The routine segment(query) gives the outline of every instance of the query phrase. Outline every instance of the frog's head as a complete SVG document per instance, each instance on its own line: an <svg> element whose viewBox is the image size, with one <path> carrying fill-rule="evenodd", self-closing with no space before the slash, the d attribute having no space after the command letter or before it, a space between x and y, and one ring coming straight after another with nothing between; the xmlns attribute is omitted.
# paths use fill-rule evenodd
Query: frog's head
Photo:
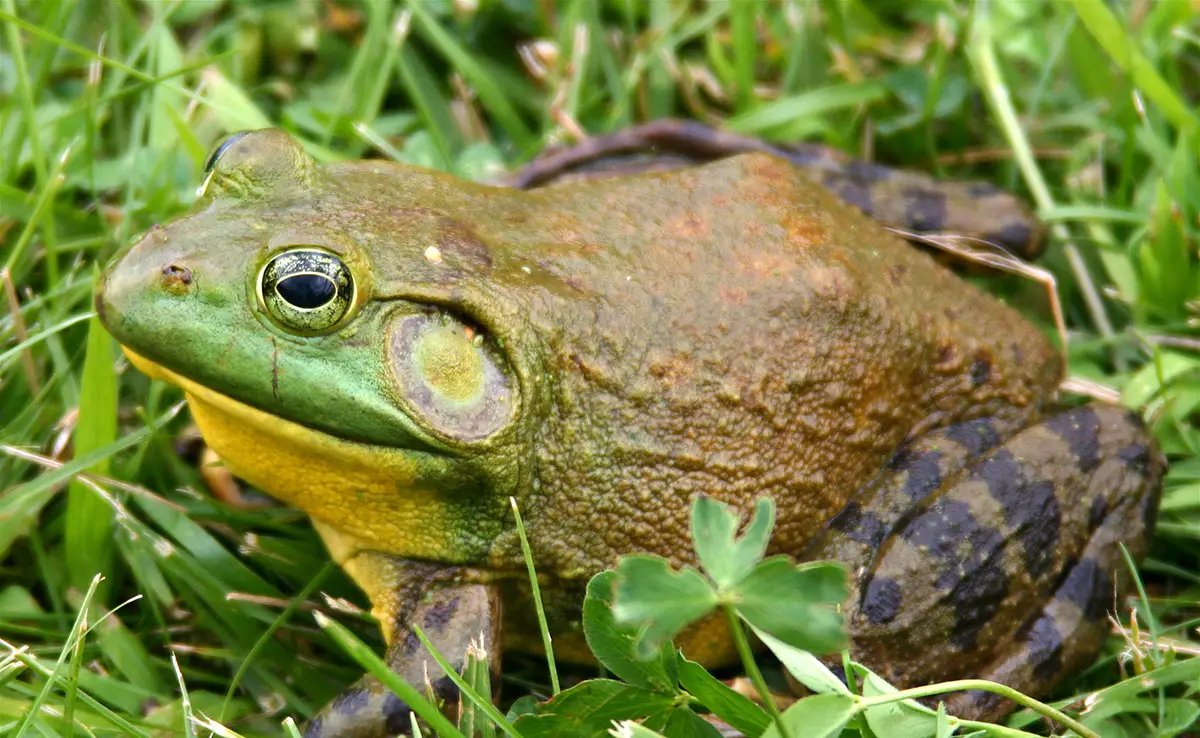
<svg viewBox="0 0 1200 738"><path fill-rule="evenodd" d="M275 129L233 135L211 157L197 210L165 226L156 226L110 264L96 288L96 307L104 323L140 370L183 387L207 441L238 475L301 508L348 539L343 556L362 548L437 560L466 560L482 555L504 518L508 495L516 492L524 467L522 409L531 368L520 359L523 338L512 330L515 309L487 280L492 252L461 217L481 210L498 192L428 171L378 162L356 162L319 166L291 137Z"/></svg>

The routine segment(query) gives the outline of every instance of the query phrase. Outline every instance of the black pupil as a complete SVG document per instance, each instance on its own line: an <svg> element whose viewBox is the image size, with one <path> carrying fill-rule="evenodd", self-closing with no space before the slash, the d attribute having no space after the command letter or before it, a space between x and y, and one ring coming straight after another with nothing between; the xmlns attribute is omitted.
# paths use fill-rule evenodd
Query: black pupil
<svg viewBox="0 0 1200 738"><path fill-rule="evenodd" d="M206 173L211 172L218 160L231 145L247 134L243 132L232 135L225 139L211 155L206 162L204 170Z"/></svg>
<svg viewBox="0 0 1200 738"><path fill-rule="evenodd" d="M302 309L314 309L324 306L334 298L336 293L336 287L332 280L325 276L316 274L300 274L285 278L276 284L276 290L280 297L294 307Z"/></svg>

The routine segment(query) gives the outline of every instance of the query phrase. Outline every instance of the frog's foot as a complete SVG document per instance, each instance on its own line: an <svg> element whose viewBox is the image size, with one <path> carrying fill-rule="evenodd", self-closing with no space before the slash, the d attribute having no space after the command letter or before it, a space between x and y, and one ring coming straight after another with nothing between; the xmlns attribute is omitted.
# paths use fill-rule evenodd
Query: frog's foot
<svg viewBox="0 0 1200 738"><path fill-rule="evenodd" d="M1106 632L1105 617L1128 574L1119 547L1123 543L1136 561L1143 557L1157 509L1164 463L1139 418L1115 406L1087 406L1060 413L1003 441L988 421L974 421L932 433L901 452L876 482L864 489L805 557L835 557L860 570L857 590L847 607L854 656L890 680L904 686L969 677L989 678L1033 695L1045 694L1067 674L1093 660ZM976 693L958 693L947 704L953 714L973 718L998 718L1015 708L1009 701Z"/></svg>
<svg viewBox="0 0 1200 738"><path fill-rule="evenodd" d="M421 644L410 624L417 623L438 652L461 674L472 646L487 652L494 677L498 674L500 633L500 601L495 586L488 584L449 585L415 597L420 601L394 603L377 609L397 612L385 661L398 675L441 706L444 713L453 718L459 711L459 691ZM408 705L369 674L330 702L305 728L304 738L381 738L410 734L412 709Z"/></svg>
<svg viewBox="0 0 1200 738"><path fill-rule="evenodd" d="M924 173L895 169L852 159L829 147L812 144L778 144L728 131L721 131L695 121L663 119L587 139L571 147L548 150L509 179L507 185L525 190L569 178L623 175L693 166L743 153L766 152L786 159L838 196L875 219L904 231L919 233L948 233L982 239L1026 260L1035 259L1044 250L1046 228L1017 197L986 183L939 180Z"/></svg>

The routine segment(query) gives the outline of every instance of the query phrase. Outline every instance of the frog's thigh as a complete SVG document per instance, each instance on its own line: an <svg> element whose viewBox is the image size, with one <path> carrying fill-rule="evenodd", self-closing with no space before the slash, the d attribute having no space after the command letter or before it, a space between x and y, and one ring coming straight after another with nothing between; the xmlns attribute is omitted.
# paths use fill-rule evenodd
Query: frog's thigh
<svg viewBox="0 0 1200 738"><path fill-rule="evenodd" d="M1068 411L1023 431L949 473L937 473L938 483L914 508L887 527L886 539L859 580L860 588L847 611L855 656L899 684L925 683L969 676L988 676L1038 694L1052 687L1063 675L1093 657L1104 633L1103 617L1124 574L1118 543L1124 543L1136 559L1144 553L1161 485L1163 462L1141 422L1120 408L1089 405ZM967 696L957 706L977 715L994 715L1007 709ZM924 473L913 471L920 458L910 458L908 475L920 478Z"/></svg>
<svg viewBox="0 0 1200 738"><path fill-rule="evenodd" d="M411 626L417 624L440 654L461 674L469 649L474 645L488 655L494 678L498 674L501 612L498 588L493 584L469 583L465 584L444 584L422 594L406 588L397 588L394 602L380 603L372 597L376 612L393 613L394 623L384 631L390 633L386 661L397 674L428 697L430 691L449 714L456 712L459 699L458 689L422 646ZM333 700L306 726L305 738L382 738L399 734L407 735L410 729L410 707L369 674Z"/></svg>

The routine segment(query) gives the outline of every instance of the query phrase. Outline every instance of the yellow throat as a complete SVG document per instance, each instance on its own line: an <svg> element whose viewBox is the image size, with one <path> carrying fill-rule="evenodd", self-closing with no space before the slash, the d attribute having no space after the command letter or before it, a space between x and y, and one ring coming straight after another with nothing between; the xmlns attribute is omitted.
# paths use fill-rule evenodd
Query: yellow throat
<svg viewBox="0 0 1200 738"><path fill-rule="evenodd" d="M451 563L464 560L461 532L470 524L446 499L444 494L425 481L412 451L343 440L259 410L195 382L123 347L131 362L145 374L183 388L193 416L205 440L234 474L311 516L336 562L343 564L360 552L368 551Z"/></svg>

